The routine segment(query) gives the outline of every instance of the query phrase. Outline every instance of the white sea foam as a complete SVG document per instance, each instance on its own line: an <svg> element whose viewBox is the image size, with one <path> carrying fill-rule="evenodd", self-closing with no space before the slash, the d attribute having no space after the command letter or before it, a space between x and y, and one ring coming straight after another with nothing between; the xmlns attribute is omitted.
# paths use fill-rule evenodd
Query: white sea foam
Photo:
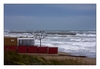
<svg viewBox="0 0 100 69"><path fill-rule="evenodd" d="M74 55L78 55L79 57L79 55L84 56L91 57L95 58L96 57L95 53L96 55L96 38L95 38L86 37L88 38L84 37L85 38L78 37L48 37L42 40L42 45L45 46L43 45L48 46L55 46L59 48L59 51L68 52ZM39 43L39 40L36 40L36 45L40 44Z"/></svg>

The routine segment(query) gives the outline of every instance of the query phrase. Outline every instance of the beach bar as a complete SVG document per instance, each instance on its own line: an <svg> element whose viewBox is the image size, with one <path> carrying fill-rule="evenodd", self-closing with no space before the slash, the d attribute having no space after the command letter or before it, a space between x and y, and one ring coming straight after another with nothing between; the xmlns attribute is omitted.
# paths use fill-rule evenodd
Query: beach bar
<svg viewBox="0 0 100 69"><path fill-rule="evenodd" d="M19 53L35 53L39 54L37 53L51 54L57 54L58 52L58 47L52 47L44 46L38 47L40 46L35 46L35 42L34 38L24 38L10 37L4 37L4 51L8 50L13 51L15 51Z"/></svg>

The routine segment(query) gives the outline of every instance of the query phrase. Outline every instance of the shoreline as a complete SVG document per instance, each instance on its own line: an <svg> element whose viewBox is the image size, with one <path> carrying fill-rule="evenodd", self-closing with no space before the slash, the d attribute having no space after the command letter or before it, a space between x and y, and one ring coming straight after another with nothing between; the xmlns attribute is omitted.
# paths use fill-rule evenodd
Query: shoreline
<svg viewBox="0 0 100 69"><path fill-rule="evenodd" d="M18 54L25 55L37 56L45 58L47 60L51 59L58 60L63 60L64 61L72 59L78 61L82 62L82 64L96 65L96 58L91 58L84 56L77 56L70 54L72 53L60 52L58 50L58 54L50 54L36 53L20 53ZM48 45L48 47L49 47L49 46Z"/></svg>

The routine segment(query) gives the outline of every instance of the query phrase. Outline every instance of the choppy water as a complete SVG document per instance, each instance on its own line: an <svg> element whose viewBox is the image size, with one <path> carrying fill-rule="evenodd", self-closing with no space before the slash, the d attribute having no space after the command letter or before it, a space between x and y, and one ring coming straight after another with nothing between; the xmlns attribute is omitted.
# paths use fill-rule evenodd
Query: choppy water
<svg viewBox="0 0 100 69"><path fill-rule="evenodd" d="M92 58L96 58L96 31L55 31L58 32L67 32L76 33L76 35L65 35L61 34L63 35L59 34L61 35L55 34L48 34L48 36L44 39L42 40L42 44L43 46L58 47L58 51L70 53L73 55L82 56L86 56ZM21 36L29 36L30 37L34 35L27 33L25 33L21 34L23 33L19 34L21 33L11 33L5 32L5 34L4 32L5 36L16 36L14 37ZM40 43L39 40L36 39L35 41L35 45L38 45L39 47Z"/></svg>

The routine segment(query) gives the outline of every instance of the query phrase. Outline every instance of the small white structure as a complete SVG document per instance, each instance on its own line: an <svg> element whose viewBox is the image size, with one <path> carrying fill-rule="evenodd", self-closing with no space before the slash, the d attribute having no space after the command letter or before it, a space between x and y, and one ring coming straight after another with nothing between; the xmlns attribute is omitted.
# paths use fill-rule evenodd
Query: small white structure
<svg viewBox="0 0 100 69"><path fill-rule="evenodd" d="M18 38L18 46L34 46L35 42L34 38Z"/></svg>

